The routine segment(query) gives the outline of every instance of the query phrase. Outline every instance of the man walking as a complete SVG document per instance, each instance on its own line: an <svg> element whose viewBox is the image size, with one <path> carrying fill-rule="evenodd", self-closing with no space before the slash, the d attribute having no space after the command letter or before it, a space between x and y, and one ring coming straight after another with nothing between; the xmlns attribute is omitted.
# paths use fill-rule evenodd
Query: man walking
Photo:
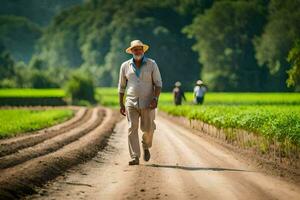
<svg viewBox="0 0 300 200"><path fill-rule="evenodd" d="M194 103L197 104L203 104L205 94L207 90L207 88L206 88L201 80L199 80L196 82L196 86L194 88Z"/></svg>
<svg viewBox="0 0 300 200"><path fill-rule="evenodd" d="M144 160L149 162L150 156L149 148L152 146L153 134L156 127L154 120L155 118L155 108L157 108L158 99L162 88L162 81L159 69L155 61L149 58L145 57L144 53L149 49L148 45L144 44L139 40L134 40L126 50L126 53L132 54L134 57L126 61L121 65L120 69L118 89L119 95L120 113L125 116L127 116L129 126L128 133L128 138L129 152L132 159L129 163L129 165L138 165L140 156L140 147L138 134L139 124L139 118L140 120L140 127L143 133L142 140L142 145L144 152ZM126 97L126 102L124 105L124 93L127 88Z"/></svg>

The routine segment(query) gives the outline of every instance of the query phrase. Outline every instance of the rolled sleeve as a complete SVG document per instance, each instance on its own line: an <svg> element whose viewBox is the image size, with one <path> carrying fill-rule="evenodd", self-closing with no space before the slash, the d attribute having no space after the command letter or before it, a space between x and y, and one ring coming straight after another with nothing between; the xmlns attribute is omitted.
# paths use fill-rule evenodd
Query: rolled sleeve
<svg viewBox="0 0 300 200"><path fill-rule="evenodd" d="M127 82L124 70L124 65L121 65L120 70L119 76L118 91L120 93L125 93Z"/></svg>
<svg viewBox="0 0 300 200"><path fill-rule="evenodd" d="M156 63L154 63L153 77L153 81L154 85L158 87L162 87L162 80L160 72L158 67Z"/></svg>

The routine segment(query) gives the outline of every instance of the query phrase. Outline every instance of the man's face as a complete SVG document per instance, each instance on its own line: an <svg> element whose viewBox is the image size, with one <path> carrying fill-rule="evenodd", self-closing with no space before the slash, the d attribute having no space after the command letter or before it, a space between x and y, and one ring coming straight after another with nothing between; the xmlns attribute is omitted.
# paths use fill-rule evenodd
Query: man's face
<svg viewBox="0 0 300 200"><path fill-rule="evenodd" d="M143 48L142 46L137 46L139 47L134 47L131 49L132 53L134 56L134 57L141 58L142 57L144 53Z"/></svg>

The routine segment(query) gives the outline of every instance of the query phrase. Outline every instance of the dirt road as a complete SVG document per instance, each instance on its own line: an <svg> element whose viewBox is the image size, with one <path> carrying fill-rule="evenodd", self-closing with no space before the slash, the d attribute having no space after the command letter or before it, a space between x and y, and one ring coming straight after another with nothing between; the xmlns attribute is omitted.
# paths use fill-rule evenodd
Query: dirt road
<svg viewBox="0 0 300 200"><path fill-rule="evenodd" d="M141 158L141 162L139 166L128 166L129 157L127 139L127 123L125 119L118 123L113 134L104 150L100 152L90 161L72 168L63 175L58 177L39 190L39 194L27 197L26 199L139 199L252 199L300 199L300 187L276 177L266 175L257 169L246 164L239 159L228 150L201 137L194 135L190 131L163 118L157 117L156 121L158 130L155 133L153 144L151 151L152 156L149 162L144 162Z"/></svg>

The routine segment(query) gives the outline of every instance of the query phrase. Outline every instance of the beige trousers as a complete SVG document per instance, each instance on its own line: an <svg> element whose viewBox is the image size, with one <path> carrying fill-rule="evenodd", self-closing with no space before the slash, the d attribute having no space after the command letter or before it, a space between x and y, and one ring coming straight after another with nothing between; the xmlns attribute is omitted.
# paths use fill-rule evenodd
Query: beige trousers
<svg viewBox="0 0 300 200"><path fill-rule="evenodd" d="M128 106L127 108L126 106L126 114L128 122L129 127L128 130L128 141L130 157L133 158L140 158L140 148L138 131L139 127L139 120L140 122L140 127L143 133L142 138L142 145L143 149L146 149L151 148L152 144L154 130L156 129L156 126L154 121L155 117L155 109L146 108L144 109L140 109L133 107Z"/></svg>

